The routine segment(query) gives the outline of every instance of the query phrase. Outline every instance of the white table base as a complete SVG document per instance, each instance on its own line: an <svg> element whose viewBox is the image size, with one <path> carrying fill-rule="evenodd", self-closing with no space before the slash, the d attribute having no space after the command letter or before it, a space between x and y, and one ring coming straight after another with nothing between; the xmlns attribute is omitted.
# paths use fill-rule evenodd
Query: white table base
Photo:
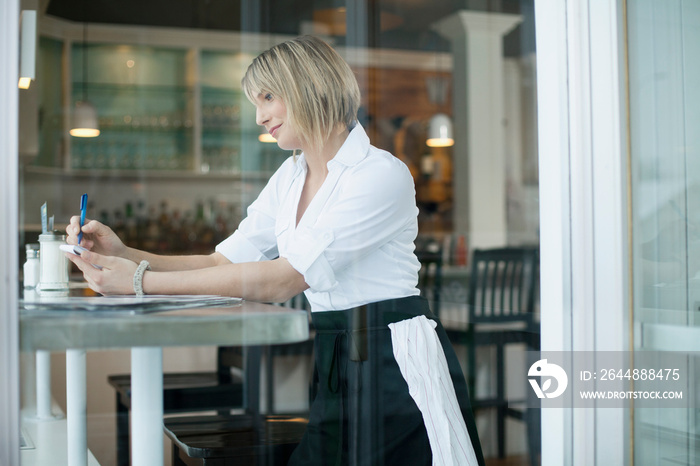
<svg viewBox="0 0 700 466"><path fill-rule="evenodd" d="M85 349L100 349L132 348L132 466L154 466L163 464L162 346L223 345L252 345L299 342L308 338L308 317L307 312L253 302L244 302L239 305L222 308L179 309L160 313L146 313L136 316L124 313L76 313L65 319L56 319L56 312L74 310L57 304L49 312L31 308L32 312L20 311L20 341L22 351L66 351L67 367L67 397L66 428L69 466L84 466L90 457L87 447L86 386Z"/></svg>
<svg viewBox="0 0 700 466"><path fill-rule="evenodd" d="M131 350L132 394L132 466L145 466L162 465L164 457L163 446L163 407L162 348L138 347ZM67 424L68 466L86 466L88 457L87 442L86 354L84 350L68 349L66 353L67 389Z"/></svg>
<svg viewBox="0 0 700 466"><path fill-rule="evenodd" d="M131 349L131 379L132 385L131 398L132 412L131 416L132 422L132 466L145 466L162 465L164 456L163 449L163 391L162 348L156 347L136 347Z"/></svg>
<svg viewBox="0 0 700 466"><path fill-rule="evenodd" d="M87 434L86 361L86 350L68 349L66 353L67 413L67 449L69 466L87 466Z"/></svg>
<svg viewBox="0 0 700 466"><path fill-rule="evenodd" d="M35 353L36 396L36 417L40 420L47 420L53 418L51 406L52 406L51 389L51 352L40 350Z"/></svg>

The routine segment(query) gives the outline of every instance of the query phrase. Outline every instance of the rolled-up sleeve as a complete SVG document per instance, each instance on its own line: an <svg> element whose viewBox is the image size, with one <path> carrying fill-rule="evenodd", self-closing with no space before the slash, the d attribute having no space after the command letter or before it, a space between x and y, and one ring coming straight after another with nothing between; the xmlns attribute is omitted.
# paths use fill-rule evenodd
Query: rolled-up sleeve
<svg viewBox="0 0 700 466"><path fill-rule="evenodd" d="M250 262L275 259L279 255L275 232L275 222L278 214L280 197L287 194L282 191L289 185L288 179L294 169L289 159L271 178L258 197L247 209L247 215L233 234L216 246L215 250L223 255L230 261L234 263Z"/></svg>
<svg viewBox="0 0 700 466"><path fill-rule="evenodd" d="M337 283L333 269L323 253L333 241L334 237L332 230L326 230L322 232L313 232L299 231L294 234L292 240L293 245L285 257L296 271L302 274L310 288L316 291L328 291L335 287Z"/></svg>
<svg viewBox="0 0 700 466"><path fill-rule="evenodd" d="M215 250L223 255L233 263L238 263L259 261L273 259L276 255L269 257L260 247L246 237L240 230L236 230L233 234L216 246ZM269 254L273 254L276 250L267 249ZM257 234L254 239L261 239L261 235Z"/></svg>

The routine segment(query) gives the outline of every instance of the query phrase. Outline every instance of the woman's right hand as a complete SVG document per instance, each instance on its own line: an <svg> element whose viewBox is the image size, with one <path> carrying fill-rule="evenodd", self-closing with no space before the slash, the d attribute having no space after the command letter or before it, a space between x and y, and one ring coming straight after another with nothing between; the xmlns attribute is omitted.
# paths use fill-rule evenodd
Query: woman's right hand
<svg viewBox="0 0 700 466"><path fill-rule="evenodd" d="M126 247L116 234L107 226L95 220L86 220L82 228L83 236L80 245L99 254L111 256L124 257L126 252ZM70 224L66 227L67 236L67 243L72 244L78 244L78 235L80 231L80 216L73 216L70 220Z"/></svg>

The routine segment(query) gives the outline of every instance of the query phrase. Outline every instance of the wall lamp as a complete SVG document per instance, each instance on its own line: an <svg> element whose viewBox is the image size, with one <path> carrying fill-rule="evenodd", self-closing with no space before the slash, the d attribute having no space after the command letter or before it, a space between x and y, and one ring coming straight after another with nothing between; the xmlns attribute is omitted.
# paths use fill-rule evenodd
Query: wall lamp
<svg viewBox="0 0 700 466"><path fill-rule="evenodd" d="M20 17L20 73L18 87L22 89L29 89L31 81L35 79L35 73L36 67L35 63L36 51L36 22L37 18L35 10L23 10Z"/></svg>

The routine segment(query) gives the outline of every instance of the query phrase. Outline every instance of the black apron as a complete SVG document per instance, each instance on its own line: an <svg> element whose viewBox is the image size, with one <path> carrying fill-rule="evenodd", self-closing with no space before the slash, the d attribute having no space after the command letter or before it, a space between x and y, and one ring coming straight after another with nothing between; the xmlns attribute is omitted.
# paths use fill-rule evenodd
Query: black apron
<svg viewBox="0 0 700 466"><path fill-rule="evenodd" d="M421 413L412 397L393 354L391 334L388 324L423 315L437 322L436 331L445 354L456 394L479 464L485 465L471 408L465 379L455 353L440 322L431 312L425 298L413 296L374 303L348 310L311 313L316 334L314 344L315 361L318 378L317 395L311 407L309 422L306 433L290 458L289 464L295 466L307 465L352 466L432 465L432 456L428 437Z"/></svg>

